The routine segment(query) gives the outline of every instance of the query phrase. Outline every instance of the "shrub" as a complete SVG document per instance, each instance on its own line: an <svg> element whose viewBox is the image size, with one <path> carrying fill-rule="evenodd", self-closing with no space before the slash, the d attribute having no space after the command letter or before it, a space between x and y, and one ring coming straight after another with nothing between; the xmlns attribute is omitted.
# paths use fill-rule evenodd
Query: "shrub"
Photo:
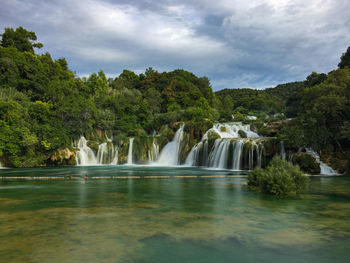
<svg viewBox="0 0 350 263"><path fill-rule="evenodd" d="M283 160L276 156L271 161L269 165L264 169L257 169L249 173L248 178L248 185L251 189L260 191L260 192L273 195L280 196L292 195L305 189L307 185L308 179L301 171L298 166L295 166L291 163Z"/></svg>
<svg viewBox="0 0 350 263"><path fill-rule="evenodd" d="M238 133L241 138L247 138L247 133L245 131L241 130L239 130Z"/></svg>

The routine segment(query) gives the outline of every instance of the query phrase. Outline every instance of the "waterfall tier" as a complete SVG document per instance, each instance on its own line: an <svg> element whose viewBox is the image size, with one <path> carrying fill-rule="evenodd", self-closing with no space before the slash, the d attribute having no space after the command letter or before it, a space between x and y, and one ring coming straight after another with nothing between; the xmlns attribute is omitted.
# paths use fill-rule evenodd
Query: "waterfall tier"
<svg viewBox="0 0 350 263"><path fill-rule="evenodd" d="M261 162L263 150L263 146L260 142L260 136L256 133L250 130L250 125L245 125L240 122L233 122L235 123L216 124L204 134L201 141L196 145L192 149L188 155L185 164L191 166L201 166L217 168L238 170L247 169L251 170L257 167L261 167Z"/></svg>
<svg viewBox="0 0 350 263"><path fill-rule="evenodd" d="M99 145L98 148L97 157L94 152L87 144L88 142L84 136L81 136L77 144L72 145L80 150L76 152L76 157L77 165L83 166L92 165L103 165L101 164L117 165L118 161L118 147L113 145L112 141L110 140Z"/></svg>
<svg viewBox="0 0 350 263"><path fill-rule="evenodd" d="M127 163L128 165L132 165L133 163L133 146L134 138L130 138L129 143L128 156Z"/></svg>
<svg viewBox="0 0 350 263"><path fill-rule="evenodd" d="M310 155L315 158L318 163L319 163L320 167L320 174L323 175L336 175L339 173L321 161L320 158L319 154L314 151L311 149L310 148L306 148L306 153Z"/></svg>
<svg viewBox="0 0 350 263"><path fill-rule="evenodd" d="M148 158L150 163L157 161L159 156L159 146L156 141L154 137L152 144L152 146L148 152Z"/></svg>
<svg viewBox="0 0 350 263"><path fill-rule="evenodd" d="M171 166L180 164L179 162L181 151L180 147L183 139L184 129L184 125L182 125L176 132L172 141L165 145L161 152L158 161L154 164L158 165L165 166Z"/></svg>
<svg viewBox="0 0 350 263"><path fill-rule="evenodd" d="M256 138L260 137L258 134L253 131L250 130L250 125L248 124L243 124L240 122L235 122L231 123L226 123L222 124L220 123L214 124L214 126L206 132L202 139L202 142L204 139L208 139L208 136L213 133L218 135L221 139L237 138L241 138L240 131L244 133L245 133L247 138Z"/></svg>

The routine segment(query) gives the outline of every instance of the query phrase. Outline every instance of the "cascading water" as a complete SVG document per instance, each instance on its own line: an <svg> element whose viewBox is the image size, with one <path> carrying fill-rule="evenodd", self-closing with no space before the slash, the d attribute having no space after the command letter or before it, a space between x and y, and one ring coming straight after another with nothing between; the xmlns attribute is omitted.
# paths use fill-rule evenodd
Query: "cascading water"
<svg viewBox="0 0 350 263"><path fill-rule="evenodd" d="M180 146L183 139L184 128L183 124L176 132L172 141L165 145L160 154L159 158L157 162L155 162L156 165L169 166L178 165L179 163Z"/></svg>
<svg viewBox="0 0 350 263"><path fill-rule="evenodd" d="M280 143L281 148L281 152L280 155L281 153L281 158L282 160L286 160L286 154L285 150L284 143L282 140Z"/></svg>
<svg viewBox="0 0 350 263"><path fill-rule="evenodd" d="M321 161L320 158L319 154L312 150L313 149L307 148L305 149L306 153L310 155L315 158L318 163L319 163L320 167L320 174L323 175L338 175L338 172Z"/></svg>
<svg viewBox="0 0 350 263"><path fill-rule="evenodd" d="M240 140L236 140L238 141L234 141L233 146L233 152L232 169L235 170L241 170L241 155L243 148L243 142Z"/></svg>
<svg viewBox="0 0 350 263"><path fill-rule="evenodd" d="M151 148L148 152L148 156L149 160L150 163L156 161L158 159L159 153L159 146L156 141L154 137Z"/></svg>
<svg viewBox="0 0 350 263"><path fill-rule="evenodd" d="M96 156L93 150L87 145L87 141L85 137L81 136L78 143L74 146L80 150L76 152L76 157L77 165L81 166L94 165L98 165L107 164L116 165L118 162L118 147L113 145L112 141L107 138L108 142L105 142L99 145L98 151Z"/></svg>
<svg viewBox="0 0 350 263"><path fill-rule="evenodd" d="M107 164L116 165L118 161L118 148L116 145L115 148L113 144L110 140L109 142L105 142L99 145L98 152L97 156L98 164Z"/></svg>
<svg viewBox="0 0 350 263"><path fill-rule="evenodd" d="M239 122L234 123L216 124L204 134L201 142L194 146L186 158L185 165L196 166L204 166L223 169L231 168L234 170L242 170L243 156L244 152L247 152L247 155L245 169L253 169L261 166L261 161L262 149L259 144L259 135L256 133L250 130L250 125L245 125ZM209 143L210 137L216 138L209 148ZM240 134L245 135L243 139ZM232 159L229 157L232 152Z"/></svg>
<svg viewBox="0 0 350 263"><path fill-rule="evenodd" d="M85 166L86 165L97 165L98 163L97 159L92 149L88 146L87 145L87 141L85 137L83 136L81 136L78 142L77 147L79 150L78 152L77 150L76 157L77 165Z"/></svg>
<svg viewBox="0 0 350 263"><path fill-rule="evenodd" d="M132 165L133 163L133 144L134 138L130 138L129 144L128 155L127 163L128 165Z"/></svg>

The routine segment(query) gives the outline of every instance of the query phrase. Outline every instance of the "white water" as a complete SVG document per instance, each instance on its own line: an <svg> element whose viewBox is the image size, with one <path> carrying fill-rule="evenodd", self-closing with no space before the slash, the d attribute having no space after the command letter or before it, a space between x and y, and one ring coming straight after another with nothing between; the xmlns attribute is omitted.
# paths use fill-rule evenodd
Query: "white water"
<svg viewBox="0 0 350 263"><path fill-rule="evenodd" d="M128 165L132 165L133 163L133 144L134 138L130 138L129 143L128 156L127 163Z"/></svg>
<svg viewBox="0 0 350 263"><path fill-rule="evenodd" d="M319 164L320 166L320 174L325 175L338 175L338 172L336 171L332 168L321 161L320 158L319 154L312 150L313 149L307 148L306 149L306 153L314 157Z"/></svg>
<svg viewBox="0 0 350 263"><path fill-rule="evenodd" d="M230 144L232 144L233 149L232 170L241 170L243 148L244 144L250 142L251 146L249 149L249 168L253 170L254 164L254 154L256 153L257 166L261 167L261 158L262 150L259 151L259 145L255 141L256 138L260 138L258 134L250 130L250 125L245 125L240 122L232 122L234 123L216 124L204 134L201 141L192 148L186 159L185 165L195 166L196 165L200 165L222 169L227 169L229 160L228 160ZM217 134L220 138L216 139L212 148L209 153L208 144L208 137L213 134ZM241 138L239 134L240 130L245 132L247 134L247 138ZM200 150L203 153L202 160L199 160Z"/></svg>
<svg viewBox="0 0 350 263"><path fill-rule="evenodd" d="M243 148L243 142L240 140L238 140L234 142L233 149L233 165L232 169L235 170L241 170L241 155Z"/></svg>
<svg viewBox="0 0 350 263"><path fill-rule="evenodd" d="M153 164L157 165L166 166L171 166L178 165L179 163L180 146L183 139L183 135L184 125L182 125L176 132L172 141L165 145L160 154L158 161Z"/></svg>
<svg viewBox="0 0 350 263"><path fill-rule="evenodd" d="M151 149L148 152L149 161L150 163L156 161L158 159L159 155L159 146L156 141L154 137L152 144L152 145Z"/></svg>
<svg viewBox="0 0 350 263"><path fill-rule="evenodd" d="M211 133L215 133L219 135L221 139L230 138L240 138L239 131L240 130L244 131L247 135L247 138L258 138L259 136L258 134L250 130L250 125L248 124L243 124L240 122L234 122L232 123L226 123L222 124L220 123L214 124L214 126L206 132L202 139L202 142L204 139L208 139L208 135Z"/></svg>
<svg viewBox="0 0 350 263"><path fill-rule="evenodd" d="M87 141L85 137L83 136L81 136L78 142L77 148L78 146L79 151L77 151L76 156L77 165L85 166L86 165L97 165L98 163L97 159L93 151L90 147L87 146Z"/></svg>
<svg viewBox="0 0 350 263"><path fill-rule="evenodd" d="M111 165L117 165L118 163L118 146L115 146L115 150L114 157L112 160Z"/></svg>
<svg viewBox="0 0 350 263"><path fill-rule="evenodd" d="M284 143L282 140L280 143L281 148L281 152L280 155L281 153L281 158L282 160L286 160L286 154L285 150Z"/></svg>
<svg viewBox="0 0 350 263"><path fill-rule="evenodd" d="M114 147L113 143L110 141L102 143L99 146L97 156L98 164L107 164L116 165L118 161L118 147L116 146Z"/></svg>
<svg viewBox="0 0 350 263"><path fill-rule="evenodd" d="M81 166L96 165L108 164L115 165L118 163L118 147L113 145L112 141L107 138L108 142L105 142L99 145L97 157L94 152L87 144L88 142L84 136L81 136L76 146L79 150L76 154L77 165Z"/></svg>

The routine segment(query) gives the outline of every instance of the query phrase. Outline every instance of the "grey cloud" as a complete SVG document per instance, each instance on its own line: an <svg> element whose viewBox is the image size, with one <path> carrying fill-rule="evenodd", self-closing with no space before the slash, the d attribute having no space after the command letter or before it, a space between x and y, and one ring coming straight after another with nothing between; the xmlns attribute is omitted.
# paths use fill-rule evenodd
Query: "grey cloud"
<svg viewBox="0 0 350 263"><path fill-rule="evenodd" d="M0 23L5 27L16 27L21 25L36 32L39 39L55 58L66 57L72 69L80 75L85 75L101 69L113 77L125 68L139 72L150 66L160 71L183 68L201 76L205 75L212 79L213 89L249 87L264 88L288 81L303 80L311 71L326 72L336 67L340 56L350 44L349 19L350 2L346 0L321 1L317 0L304 1L300 0L289 1L261 0L242 1L234 0L199 0L151 1L147 0L133 1L121 0L115 1L79 0L43 1L0 0L2 7L0 11Z"/></svg>

